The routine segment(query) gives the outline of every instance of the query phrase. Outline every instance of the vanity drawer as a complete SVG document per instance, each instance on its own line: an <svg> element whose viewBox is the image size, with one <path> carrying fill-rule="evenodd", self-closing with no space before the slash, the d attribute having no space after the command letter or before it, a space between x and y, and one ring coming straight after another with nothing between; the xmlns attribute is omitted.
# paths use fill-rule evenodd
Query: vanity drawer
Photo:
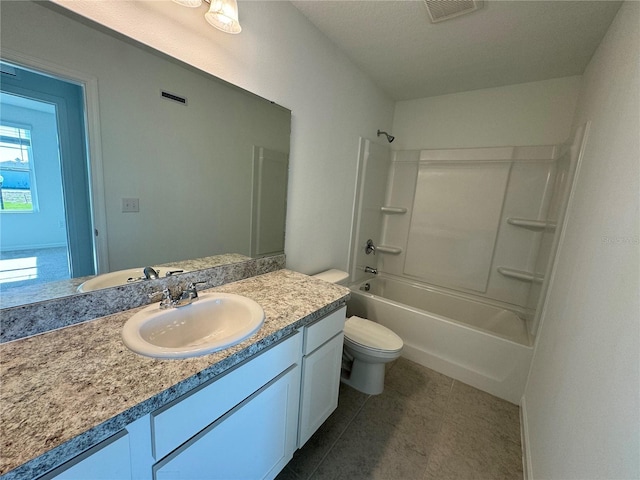
<svg viewBox="0 0 640 480"><path fill-rule="evenodd" d="M336 311L306 327L304 331L304 343L303 354L306 355L312 352L337 334L343 331L346 317L346 307L343 307Z"/></svg>
<svg viewBox="0 0 640 480"><path fill-rule="evenodd" d="M94 480L131 479L132 475L130 447L130 440L126 429L117 433L43 476L37 480L79 480L90 479Z"/></svg>
<svg viewBox="0 0 640 480"><path fill-rule="evenodd" d="M297 364L286 371L250 397L153 466L153 480L175 480L198 479L202 480L259 479L273 479L292 457L296 449L298 408L300 389L300 368Z"/></svg>
<svg viewBox="0 0 640 480"><path fill-rule="evenodd" d="M159 460L209 425L288 368L300 361L302 334L296 333L286 339L217 379L151 414L153 437L153 457Z"/></svg>

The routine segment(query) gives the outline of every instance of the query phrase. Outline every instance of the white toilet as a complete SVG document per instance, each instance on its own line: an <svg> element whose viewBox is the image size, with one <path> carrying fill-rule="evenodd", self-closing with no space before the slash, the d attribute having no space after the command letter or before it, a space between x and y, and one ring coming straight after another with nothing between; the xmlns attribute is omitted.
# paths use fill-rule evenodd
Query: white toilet
<svg viewBox="0 0 640 480"><path fill-rule="evenodd" d="M343 365L341 378L342 382L364 393L373 395L382 393L384 386L385 364L397 359L402 351L403 341L400 337L389 329L375 322L355 316L346 319L344 330ZM348 279L348 273L338 270L332 269L313 276L332 283L340 284Z"/></svg>

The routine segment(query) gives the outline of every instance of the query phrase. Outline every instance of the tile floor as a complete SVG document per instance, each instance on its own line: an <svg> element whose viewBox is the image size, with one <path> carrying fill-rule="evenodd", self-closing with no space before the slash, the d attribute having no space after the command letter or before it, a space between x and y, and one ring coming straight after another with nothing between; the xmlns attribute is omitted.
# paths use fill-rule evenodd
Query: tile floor
<svg viewBox="0 0 640 480"><path fill-rule="evenodd" d="M405 359L401 358L388 367L383 394L375 396L366 395L341 384L338 408L302 449L296 452L293 458L279 475L276 480L333 479L337 480L378 479L398 480L491 479L517 480L523 478L521 454L519 407Z"/></svg>

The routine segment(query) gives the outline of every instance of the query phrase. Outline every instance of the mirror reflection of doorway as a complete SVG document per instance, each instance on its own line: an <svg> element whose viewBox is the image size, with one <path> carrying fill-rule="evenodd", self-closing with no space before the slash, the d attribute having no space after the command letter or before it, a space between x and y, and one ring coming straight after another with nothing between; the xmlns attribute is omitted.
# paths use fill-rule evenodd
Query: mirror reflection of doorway
<svg viewBox="0 0 640 480"><path fill-rule="evenodd" d="M95 264L89 196L86 137L84 129L84 100L82 87L72 83L3 63L0 99L0 199L0 291L75 277L95 274Z"/></svg>

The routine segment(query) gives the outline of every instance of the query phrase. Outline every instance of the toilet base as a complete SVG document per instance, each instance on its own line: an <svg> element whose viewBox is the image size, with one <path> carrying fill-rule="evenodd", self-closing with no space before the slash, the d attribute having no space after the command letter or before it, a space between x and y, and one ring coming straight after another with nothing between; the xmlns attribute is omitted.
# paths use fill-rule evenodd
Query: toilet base
<svg viewBox="0 0 640 480"><path fill-rule="evenodd" d="M351 367L351 371L348 379L344 373L341 377L341 382L363 393L371 395L377 395L382 393L384 388L385 368L386 363L368 363L355 358Z"/></svg>

